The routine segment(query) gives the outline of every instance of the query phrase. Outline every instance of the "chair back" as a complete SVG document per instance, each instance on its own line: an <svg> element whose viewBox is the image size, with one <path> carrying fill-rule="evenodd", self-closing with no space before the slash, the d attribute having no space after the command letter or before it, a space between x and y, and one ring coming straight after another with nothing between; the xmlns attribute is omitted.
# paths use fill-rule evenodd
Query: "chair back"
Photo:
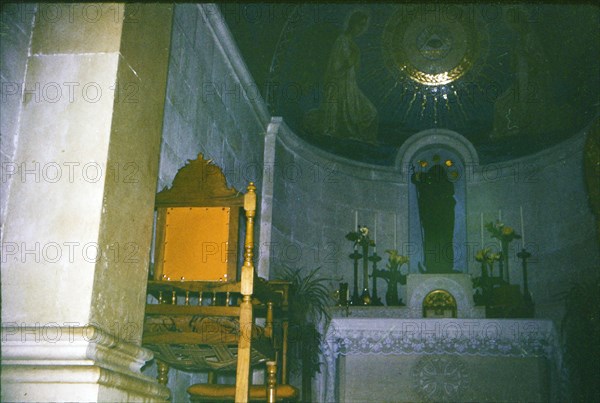
<svg viewBox="0 0 600 403"><path fill-rule="evenodd" d="M153 350L160 363L185 371L236 369L236 401L247 402L251 363L269 360L272 356L269 347L252 349L252 340L260 330L254 326L252 297L254 289L253 249L254 245L254 220L256 213L256 187L250 182L245 195L228 186L223 172L200 154L196 160L191 161L177 173L172 187L157 194L155 202L157 214L155 238L154 270L147 287L154 303L147 303L143 344ZM238 273L240 223L245 232L243 262ZM239 223L242 209L245 216L245 222Z"/></svg>

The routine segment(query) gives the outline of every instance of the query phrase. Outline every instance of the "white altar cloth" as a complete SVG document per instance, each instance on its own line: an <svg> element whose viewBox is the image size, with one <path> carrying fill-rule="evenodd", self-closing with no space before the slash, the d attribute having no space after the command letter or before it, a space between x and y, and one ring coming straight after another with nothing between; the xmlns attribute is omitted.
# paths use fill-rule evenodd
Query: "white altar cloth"
<svg viewBox="0 0 600 403"><path fill-rule="evenodd" d="M331 402L340 401L339 378L337 371L340 357L359 356L377 356L418 357L422 356L439 357L431 365L454 365L446 361L462 357L542 357L548 364L548 380L543 382L549 389L546 395L550 400L560 400L563 395L564 375L556 331L553 323L548 320L506 319L439 319L347 318L333 317L324 338L323 352L325 363L321 376L317 381L317 400L323 402ZM439 390L432 396L437 400L459 400L461 384L456 384L447 396ZM389 396L385 401L401 401L397 396ZM452 371L460 374L461 367L459 366ZM424 393L430 393L426 388L432 386L424 384ZM365 388L377 386L364 384ZM468 358L470 366L474 359ZM515 366L518 360L509 364ZM345 383L355 381L351 379Z"/></svg>

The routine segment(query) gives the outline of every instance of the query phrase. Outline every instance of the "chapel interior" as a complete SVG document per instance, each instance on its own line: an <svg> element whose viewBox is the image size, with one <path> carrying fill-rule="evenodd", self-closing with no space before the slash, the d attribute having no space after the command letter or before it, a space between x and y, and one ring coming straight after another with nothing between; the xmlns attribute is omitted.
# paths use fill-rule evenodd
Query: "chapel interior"
<svg viewBox="0 0 600 403"><path fill-rule="evenodd" d="M414 401L597 401L600 397L600 141L600 7L592 4L524 3L223 3L4 3L0 6L1 254L1 400L18 402L219 401L409 402Z"/></svg>

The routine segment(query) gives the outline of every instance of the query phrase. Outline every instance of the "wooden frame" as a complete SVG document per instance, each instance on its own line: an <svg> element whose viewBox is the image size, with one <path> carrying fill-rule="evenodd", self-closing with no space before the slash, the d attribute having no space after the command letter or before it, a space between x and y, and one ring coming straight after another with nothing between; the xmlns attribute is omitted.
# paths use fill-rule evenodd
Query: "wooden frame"
<svg viewBox="0 0 600 403"><path fill-rule="evenodd" d="M186 280L209 281L236 281L239 258L238 241L240 211L244 203L243 194L233 188L228 187L224 176L219 167L206 160L200 153L197 159L191 161L178 172L173 182L173 186L158 193L155 202L157 213L153 279L157 281L169 278L174 281ZM202 263L211 263L211 269L209 273L195 271L191 268L184 268L176 264L165 263L166 247L170 237L180 238L188 236L193 239L203 236L196 230L193 219L188 228L179 223L177 231L190 231L186 234L174 234L168 231L172 212L173 216L189 214L196 219L196 225L200 225L197 219L205 213L204 218L218 222L229 227L226 241L222 236L214 240L206 233L205 243L201 243L200 253L189 248L185 250L197 259L202 258ZM218 215L220 211L228 211L228 221ZM173 247L173 253L182 253L181 246ZM208 256L217 253L216 260L209 261ZM199 263L198 268L208 267Z"/></svg>

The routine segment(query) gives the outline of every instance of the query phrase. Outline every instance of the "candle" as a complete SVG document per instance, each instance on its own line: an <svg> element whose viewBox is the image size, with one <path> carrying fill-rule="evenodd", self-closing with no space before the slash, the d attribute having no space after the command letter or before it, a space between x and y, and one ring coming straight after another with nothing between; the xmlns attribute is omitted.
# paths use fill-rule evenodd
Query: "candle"
<svg viewBox="0 0 600 403"><path fill-rule="evenodd" d="M522 238L521 244L522 242L522 249L526 249L524 248L525 244L525 237L524 226L523 213L523 209L521 205L520 208L520 215L521 233Z"/></svg>
<svg viewBox="0 0 600 403"><path fill-rule="evenodd" d="M396 235L397 229L397 222L396 224L397 217L395 213L394 212L394 216L393 223L394 223L393 228L394 248L395 251L397 248L397 233Z"/></svg>
<svg viewBox="0 0 600 403"><path fill-rule="evenodd" d="M502 220L502 212L500 208L498 211L498 220L501 224Z"/></svg>
<svg viewBox="0 0 600 403"><path fill-rule="evenodd" d="M374 234L374 244L375 242L374 249L375 254L377 251L377 245L376 247L377 239L377 229L378 213L376 213L375 217Z"/></svg>
<svg viewBox="0 0 600 403"><path fill-rule="evenodd" d="M483 216L483 212L481 212L480 215L480 231L481 245L481 249L483 249L484 245L484 225Z"/></svg>
<svg viewBox="0 0 600 403"><path fill-rule="evenodd" d="M359 211L355 210L355 222L354 229L355 231L358 230L358 212Z"/></svg>

